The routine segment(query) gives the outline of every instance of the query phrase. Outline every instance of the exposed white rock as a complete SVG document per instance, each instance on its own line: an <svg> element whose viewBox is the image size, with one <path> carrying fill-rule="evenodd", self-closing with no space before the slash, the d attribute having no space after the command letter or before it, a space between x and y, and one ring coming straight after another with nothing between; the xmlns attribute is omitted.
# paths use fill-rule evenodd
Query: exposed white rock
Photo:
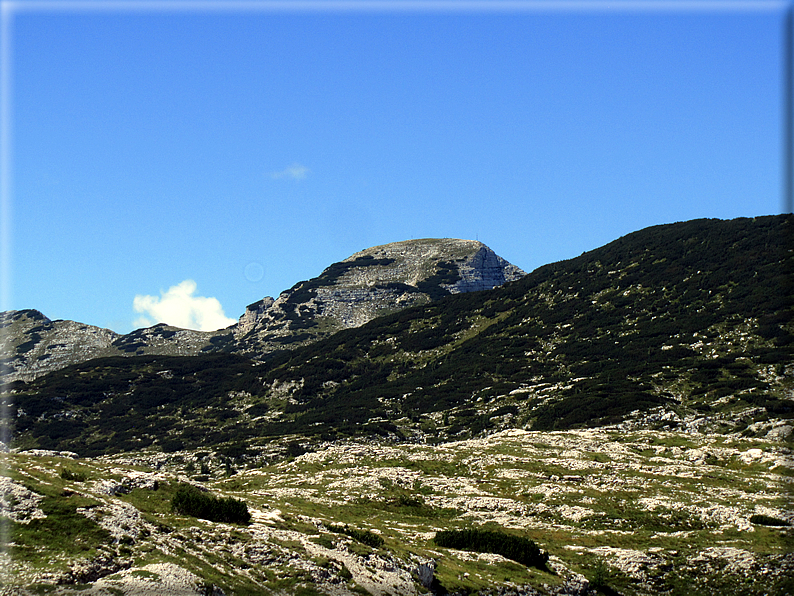
<svg viewBox="0 0 794 596"><path fill-rule="evenodd" d="M138 568L131 568L100 579L93 584L89 591L82 591L81 594L101 595L115 593L110 590L119 590L124 594L130 596L192 596L198 594L205 594L203 583L197 575L177 565L169 563L157 563ZM214 596L220 596L221 592L216 592Z"/></svg>
<svg viewBox="0 0 794 596"><path fill-rule="evenodd" d="M465 260L458 268L462 279L454 284L446 286L451 293L469 292L492 289L505 283L519 279L525 275L523 271L501 258L485 245L481 245L480 249Z"/></svg>
<svg viewBox="0 0 794 596"><path fill-rule="evenodd" d="M589 549L590 551L603 557L613 566L617 568L622 572L636 579L643 580L647 579L649 571L664 563L664 559L657 555L636 550L617 548L605 546Z"/></svg>
<svg viewBox="0 0 794 596"><path fill-rule="evenodd" d="M77 511L96 522L103 528L109 532L113 538L117 542L126 536L136 540L143 529L152 530L151 525L144 522L137 508L130 504L118 500L97 507L81 508Z"/></svg>
<svg viewBox="0 0 794 596"><path fill-rule="evenodd" d="M794 427L788 424L783 423L779 423L768 431L765 437L770 440L774 440L785 441L789 439L794 431Z"/></svg>
<svg viewBox="0 0 794 596"><path fill-rule="evenodd" d="M12 479L4 476L0 476L0 517L4 517L18 523L27 524L36 519L42 519L46 517L43 511L38 506L43 497L12 481Z"/></svg>
<svg viewBox="0 0 794 596"><path fill-rule="evenodd" d="M109 479L98 480L94 482L95 489L104 494L109 495L127 494L135 488L154 489L157 483L164 480L165 476L161 474L155 473L136 471L132 471L124 475L121 480Z"/></svg>
<svg viewBox="0 0 794 596"><path fill-rule="evenodd" d="M451 294L490 289L522 277L525 273L500 257L481 242L453 239L423 239L392 243L363 250L330 267L319 277L297 285L274 300L268 297L249 306L232 330L236 338L252 353L283 348L282 340L298 335L318 336L343 329L361 326L376 317L428 302L431 298L421 285L439 272L441 267L448 267L460 278L452 283L439 282L439 286ZM296 328L291 327L296 318L303 322ZM306 343L312 339L308 337L298 342Z"/></svg>
<svg viewBox="0 0 794 596"><path fill-rule="evenodd" d="M244 335L251 331L268 310L274 304L274 299L268 296L259 301L248 306L243 314L239 318L235 332L238 335Z"/></svg>
<svg viewBox="0 0 794 596"><path fill-rule="evenodd" d="M56 457L69 458L74 459L78 457L78 454L70 451L61 451L38 449L30 449L19 452L21 454L25 455L29 455L39 457Z"/></svg>
<svg viewBox="0 0 794 596"><path fill-rule="evenodd" d="M697 556L693 558L693 563L704 562L709 562L713 560L724 560L728 562L727 569L728 572L743 574L752 569L756 561L755 555L748 551L731 547L708 547Z"/></svg>

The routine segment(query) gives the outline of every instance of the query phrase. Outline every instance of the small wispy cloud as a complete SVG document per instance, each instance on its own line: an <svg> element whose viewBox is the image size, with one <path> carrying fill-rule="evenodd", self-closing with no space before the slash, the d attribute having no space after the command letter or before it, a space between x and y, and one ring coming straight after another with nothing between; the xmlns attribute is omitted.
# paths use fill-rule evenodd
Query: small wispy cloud
<svg viewBox="0 0 794 596"><path fill-rule="evenodd" d="M274 179L280 179L287 178L295 180L301 180L305 178L310 171L306 166L298 163L294 163L282 171L270 172L270 177Z"/></svg>
<svg viewBox="0 0 794 596"><path fill-rule="evenodd" d="M227 318L219 301L213 297L194 296L197 286L195 281L189 279L169 288L159 296L141 295L135 295L133 302L133 310L144 315L135 320L134 325L139 328L151 326L157 323L163 323L182 328L203 331L212 331L224 328L236 323L236 319Z"/></svg>

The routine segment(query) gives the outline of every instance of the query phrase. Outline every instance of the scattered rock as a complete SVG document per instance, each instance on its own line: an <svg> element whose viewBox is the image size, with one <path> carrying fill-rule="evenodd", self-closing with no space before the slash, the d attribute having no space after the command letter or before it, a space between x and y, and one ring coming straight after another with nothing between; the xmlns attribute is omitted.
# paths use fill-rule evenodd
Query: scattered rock
<svg viewBox="0 0 794 596"><path fill-rule="evenodd" d="M0 476L0 517L4 517L17 523L26 524L30 523L33 519L42 519L46 517L43 511L38 506L43 497L12 481L12 479L5 476Z"/></svg>
<svg viewBox="0 0 794 596"><path fill-rule="evenodd" d="M94 582L100 578L130 567L132 561L120 561L106 554L102 554L88 561L81 561L72 565L69 571L55 582L60 585L79 584L85 584Z"/></svg>

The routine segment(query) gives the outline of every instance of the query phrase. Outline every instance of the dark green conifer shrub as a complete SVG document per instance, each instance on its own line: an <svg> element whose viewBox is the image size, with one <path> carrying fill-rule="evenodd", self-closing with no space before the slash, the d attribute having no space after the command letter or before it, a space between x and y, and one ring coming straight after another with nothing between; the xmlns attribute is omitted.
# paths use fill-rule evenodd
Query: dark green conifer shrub
<svg viewBox="0 0 794 596"><path fill-rule="evenodd" d="M545 569L549 557L548 553L543 552L532 540L499 531L473 528L462 530L449 530L436 533L434 541L438 546L471 551L498 554L524 565Z"/></svg>
<svg viewBox="0 0 794 596"><path fill-rule="evenodd" d="M248 524L251 518L246 502L229 497L225 498L217 497L204 492L191 485L184 484L179 486L172 499L172 510L179 513L207 520L227 523Z"/></svg>
<svg viewBox="0 0 794 596"><path fill-rule="evenodd" d="M71 470L67 468L62 468L60 472L60 477L65 480L70 481L80 482L84 482L87 478L86 474L82 472L76 471Z"/></svg>
<svg viewBox="0 0 794 596"><path fill-rule="evenodd" d="M750 517L750 522L757 525L776 526L789 526L791 525L788 521L784 520L761 514L755 514Z"/></svg>
<svg viewBox="0 0 794 596"><path fill-rule="evenodd" d="M347 525L342 526L333 525L329 525L328 529L333 532L347 535L364 544L373 548L379 548L384 545L384 541L382 537L368 530L360 530L355 528L351 528Z"/></svg>

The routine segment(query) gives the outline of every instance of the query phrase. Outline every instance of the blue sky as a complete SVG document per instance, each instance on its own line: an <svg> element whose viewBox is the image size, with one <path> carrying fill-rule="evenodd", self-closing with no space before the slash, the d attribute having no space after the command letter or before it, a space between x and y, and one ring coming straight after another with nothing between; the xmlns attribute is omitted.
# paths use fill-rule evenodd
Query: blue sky
<svg viewBox="0 0 794 596"><path fill-rule="evenodd" d="M399 10L371 3L363 10L341 10L337 3L320 10L223 9L185 3L185 10L127 10L109 1L81 10L20 2L10 12L11 107L10 276L4 308L36 308L52 319L72 319L126 333L166 312L199 296L216 301L206 307L235 320L249 304L319 274L326 266L370 246L414 238L447 237L478 239L524 270L572 257L646 226L705 217L728 218L779 213L782 209L782 89L781 42L783 3L718 3L693 11L690 3L653 4L658 10L609 10L606 3L563 10L560 2L500 10L427 9Z"/></svg>

